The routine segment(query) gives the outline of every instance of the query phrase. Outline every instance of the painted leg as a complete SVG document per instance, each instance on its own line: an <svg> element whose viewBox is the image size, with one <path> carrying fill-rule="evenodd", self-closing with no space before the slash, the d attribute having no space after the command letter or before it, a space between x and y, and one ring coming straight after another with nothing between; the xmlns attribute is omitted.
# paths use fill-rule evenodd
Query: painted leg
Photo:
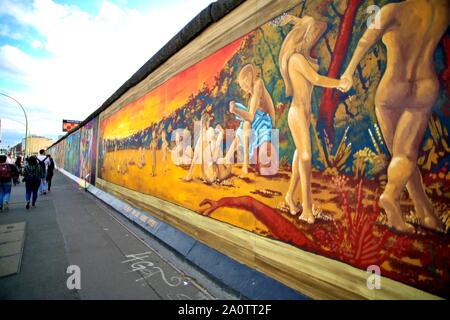
<svg viewBox="0 0 450 320"><path fill-rule="evenodd" d="M300 180L299 170L298 165L298 154L297 149L294 153L292 164L292 173L289 185L289 188L285 196L285 201L288 206L289 206L289 210L291 215L296 215L301 209L302 208L297 205L296 199L297 191Z"/></svg>
<svg viewBox="0 0 450 320"><path fill-rule="evenodd" d="M421 226L426 228L435 230L440 231L444 231L444 226L442 222L439 218L434 211L433 205L427 196L423 185L422 178L419 169L416 164L410 179L407 184L407 189L410 196L413 201L415 208L416 213L419 219Z"/></svg>
<svg viewBox="0 0 450 320"><path fill-rule="evenodd" d="M243 128L244 157L244 161L242 169L243 176L245 176L248 174L249 156L249 143L250 137L251 123L245 120Z"/></svg>
<svg viewBox="0 0 450 320"><path fill-rule="evenodd" d="M414 163L404 155L393 156L388 168L388 182L384 191L380 197L379 204L385 210L388 220L388 224L392 227L403 232L411 232L414 230L410 225L406 224L402 216L400 204L400 198L401 194L404 189L409 178L410 174L413 169Z"/></svg>
<svg viewBox="0 0 450 320"><path fill-rule="evenodd" d="M202 164L202 141L202 137L201 135L196 143L194 150L188 174L187 175L184 179L186 181L192 181L192 178L194 166L196 164Z"/></svg>
<svg viewBox="0 0 450 320"><path fill-rule="evenodd" d="M311 178L311 143L309 131L310 121L310 117L309 110L306 110L291 106L288 116L288 122L298 154L298 161L300 180L302 205L303 209L302 213L299 217L300 220L303 220L311 224L314 223L315 218L314 217L312 207Z"/></svg>
<svg viewBox="0 0 450 320"><path fill-rule="evenodd" d="M402 114L399 120L394 136L392 152L392 159L388 168L388 181L385 190L380 198L380 205L386 212L388 219L388 223L394 228L403 232L409 232L413 231L412 225L406 224L402 216L400 205L400 197L408 182L413 176L413 174L417 167L417 162L418 150L427 126L429 116L429 112L420 111L413 109L406 109Z"/></svg>
<svg viewBox="0 0 450 320"><path fill-rule="evenodd" d="M235 137L232 142L228 150L227 151L225 156L222 161L223 161L223 164L230 165L234 164L234 155L236 150L237 150L239 142L239 138L237 137Z"/></svg>

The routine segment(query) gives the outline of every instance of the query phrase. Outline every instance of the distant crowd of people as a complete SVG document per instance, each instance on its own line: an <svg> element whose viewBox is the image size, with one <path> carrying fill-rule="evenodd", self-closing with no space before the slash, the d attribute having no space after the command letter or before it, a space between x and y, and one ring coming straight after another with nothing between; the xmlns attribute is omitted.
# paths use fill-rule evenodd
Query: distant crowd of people
<svg viewBox="0 0 450 320"><path fill-rule="evenodd" d="M30 209L30 202L32 207L36 207L36 202L39 194L44 195L51 191L51 187L55 164L50 154L46 154L45 150L41 149L38 156L30 156L23 159L20 155L13 162L11 155L0 155L0 211L5 211L9 209L9 204L13 185L18 185L21 181L25 183L25 191L26 209Z"/></svg>

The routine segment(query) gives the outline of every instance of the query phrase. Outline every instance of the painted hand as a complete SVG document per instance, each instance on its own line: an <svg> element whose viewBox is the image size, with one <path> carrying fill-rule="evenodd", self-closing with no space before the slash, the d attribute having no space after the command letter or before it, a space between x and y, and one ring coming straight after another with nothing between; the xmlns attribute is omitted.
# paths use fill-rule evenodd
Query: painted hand
<svg viewBox="0 0 450 320"><path fill-rule="evenodd" d="M198 209L199 213L205 216L210 216L219 206L217 201L214 201L209 199L205 199L201 201L200 206L201 207L207 205L211 206L210 207Z"/></svg>
<svg viewBox="0 0 450 320"><path fill-rule="evenodd" d="M224 133L224 131L223 127L219 124L217 124L215 128L216 132L219 133Z"/></svg>
<svg viewBox="0 0 450 320"><path fill-rule="evenodd" d="M350 90L352 88L353 84L353 79L344 74L341 78L339 82L339 84L337 88L339 90L342 92L346 92Z"/></svg>
<svg viewBox="0 0 450 320"><path fill-rule="evenodd" d="M297 17L293 15L286 15L282 17L279 22L279 26L283 26L288 24L289 23L295 24L301 20Z"/></svg>

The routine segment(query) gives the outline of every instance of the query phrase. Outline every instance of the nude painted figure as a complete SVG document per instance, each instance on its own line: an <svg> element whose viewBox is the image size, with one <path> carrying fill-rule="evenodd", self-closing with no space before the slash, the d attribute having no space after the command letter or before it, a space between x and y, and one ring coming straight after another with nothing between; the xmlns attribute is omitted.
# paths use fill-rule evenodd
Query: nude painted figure
<svg viewBox="0 0 450 320"><path fill-rule="evenodd" d="M230 177L233 164L234 152L236 151L237 143L233 142L226 154L225 157L221 157L222 153L222 145L224 140L225 132L223 128L218 124L214 129L210 126L212 119L208 114L204 114L201 119L201 130L200 135L195 145L194 152L188 174L184 179L186 181L192 181L193 175L193 170L195 165L201 165L202 180L206 183L210 184L215 183L219 183Z"/></svg>
<svg viewBox="0 0 450 320"><path fill-rule="evenodd" d="M243 121L236 132L239 138L236 143L240 142L243 145L244 153L242 172L244 176L248 174L249 157L254 154L258 147L263 147L263 144L270 143L270 134L265 134L264 137L259 137L250 145L250 128L256 132L267 133L271 130L275 123L275 108L271 97L264 84L263 80L259 77L255 66L251 64L246 64L241 70L237 79L239 85L250 97L248 108L238 108L235 101L231 101L229 105L229 111L240 117ZM234 145L231 147L234 149Z"/></svg>
<svg viewBox="0 0 450 320"><path fill-rule="evenodd" d="M312 224L314 220L311 186L311 148L310 127L311 97L314 86L318 86L330 88L336 88L341 85L346 84L346 80L341 81L317 74L318 64L316 59L311 56L311 52L326 29L326 23L307 16L300 18L291 15L287 15L281 20L280 25L284 25L288 23L294 24L294 27L286 37L282 45L279 57L280 71L284 81L286 90L286 96L294 96L288 114L288 123L296 148L293 158L292 167L292 173L288 190L285 197L286 202L292 215L297 214L301 209L297 204L297 191L299 184L301 189L301 199L303 211L298 218Z"/></svg>
<svg viewBox="0 0 450 320"><path fill-rule="evenodd" d="M434 103L438 95L439 85L433 61L434 52L449 24L448 13L448 0L410 0L386 5L379 11L373 22L378 22L378 26L373 25L365 31L342 78L349 80L349 85L343 87L347 90L353 85L352 77L357 66L370 48L381 38L387 49L387 67L376 91L375 102L375 111L384 139L392 157L388 167L388 179L386 187L379 201L380 205L386 212L389 226L403 232L411 232L415 229L404 221L400 206L400 197L406 186L413 203L421 225L426 228L443 231L443 226L424 190L421 174L417 165L418 154Z"/></svg>
<svg viewBox="0 0 450 320"><path fill-rule="evenodd" d="M156 176L156 157L157 143L158 139L156 133L156 131L153 131L149 149L150 151L151 170L151 177Z"/></svg>
<svg viewBox="0 0 450 320"><path fill-rule="evenodd" d="M169 150L168 145L168 143L166 137L166 133L164 129L163 129L161 134L161 138L162 144L161 142L162 161L162 168L163 174L166 174L167 170L167 154Z"/></svg>

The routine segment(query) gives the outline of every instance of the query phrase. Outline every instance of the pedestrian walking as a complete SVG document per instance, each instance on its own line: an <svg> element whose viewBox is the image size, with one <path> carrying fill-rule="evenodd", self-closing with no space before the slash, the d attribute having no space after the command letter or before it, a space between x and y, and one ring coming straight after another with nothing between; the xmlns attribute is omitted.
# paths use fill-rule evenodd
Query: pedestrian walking
<svg viewBox="0 0 450 320"><path fill-rule="evenodd" d="M41 149L37 158L38 163L42 169L43 175L39 189L39 191L41 195L45 195L47 192L47 180L46 182L47 169L50 163L49 158L46 154L45 156L45 150Z"/></svg>
<svg viewBox="0 0 450 320"><path fill-rule="evenodd" d="M0 155L0 211L7 210L9 209L9 203L12 186L12 182L13 178L18 172L17 168L13 164L7 163L7 155Z"/></svg>
<svg viewBox="0 0 450 320"><path fill-rule="evenodd" d="M22 170L22 158L21 156L17 156L15 163L15 165L18 171L18 174L13 177L13 181L14 185L16 185L20 183L20 177Z"/></svg>
<svg viewBox="0 0 450 320"><path fill-rule="evenodd" d="M37 158L34 156L30 156L28 159L28 165L24 167L23 172L24 179L25 183L26 193L26 209L30 209L30 199L33 207L35 207L38 195L38 191L42 180L44 175L41 165L39 165Z"/></svg>
<svg viewBox="0 0 450 320"><path fill-rule="evenodd" d="M52 180L54 172L55 165L53 160L50 154L49 153L48 157L50 164L49 164L47 169L46 180L48 188L47 187L49 194L51 190L51 188Z"/></svg>

